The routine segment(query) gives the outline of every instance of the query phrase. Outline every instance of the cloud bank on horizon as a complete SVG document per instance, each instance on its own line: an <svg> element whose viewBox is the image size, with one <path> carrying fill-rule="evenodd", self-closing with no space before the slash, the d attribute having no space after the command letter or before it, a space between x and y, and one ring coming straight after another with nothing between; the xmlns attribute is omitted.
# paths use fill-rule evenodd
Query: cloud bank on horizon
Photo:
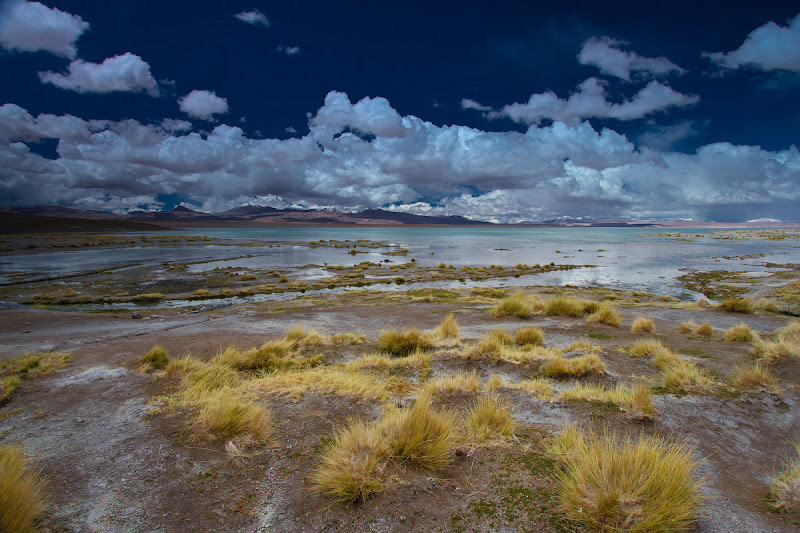
<svg viewBox="0 0 800 533"><path fill-rule="evenodd" d="M133 50L95 62L80 59L77 41L91 26L79 16L33 2L15 1L4 4L0 28L0 42L8 54L45 52L71 61L60 71L38 71L41 83L78 94L130 93L153 99L174 98L176 117L113 120L83 118L69 114L33 113L10 101L0 107L0 204L8 206L59 205L123 213L138 209L155 210L177 204L214 213L245 205L328 207L349 210L374 207L419 214L456 215L502 223L543 220L559 216L624 217L635 219L693 219L744 220L760 218L800 220L800 154L794 144L779 150L715 141L686 154L670 149L675 140L694 136L702 124L685 118L667 123L657 122L676 110L687 111L703 104L703 95L672 89L669 79L683 78L688 70L664 56L650 57L637 53L624 41L603 35L584 40L575 63L598 71L565 97L551 90L533 92L527 101L492 106L464 96L460 104L464 114L483 117L487 126L441 125L397 110L388 99L377 95L353 101L347 93L331 89L315 112L307 113L307 132L284 139L247 135L242 125L219 123L230 118L229 98L210 89L195 89L179 98L158 83L149 63ZM706 53L707 62L722 71L741 69L800 71L800 14L784 27L771 22L752 31L736 51ZM267 34L274 29L263 12L253 9L229 15ZM653 126L636 140L616 130L615 125L653 120ZM58 140L55 158L41 155L31 148L48 139ZM489 130L505 120L524 130ZM286 56L298 55L300 47L278 47ZM610 121L611 127L593 127L591 120ZM197 130L186 118L199 120Z"/></svg>

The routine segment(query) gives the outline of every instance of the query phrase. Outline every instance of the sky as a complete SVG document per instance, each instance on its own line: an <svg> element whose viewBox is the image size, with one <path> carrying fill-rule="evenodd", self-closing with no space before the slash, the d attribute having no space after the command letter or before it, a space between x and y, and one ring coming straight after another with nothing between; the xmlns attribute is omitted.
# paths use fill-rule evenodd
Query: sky
<svg viewBox="0 0 800 533"><path fill-rule="evenodd" d="M373 207L416 214L455 215L501 223L573 218L622 217L635 220L800 221L800 8L788 2L683 2L655 3L603 1L537 2L305 2L116 0L112 2L0 0L0 207L53 205L118 213L171 209L177 206L213 213L248 205L357 211Z"/></svg>

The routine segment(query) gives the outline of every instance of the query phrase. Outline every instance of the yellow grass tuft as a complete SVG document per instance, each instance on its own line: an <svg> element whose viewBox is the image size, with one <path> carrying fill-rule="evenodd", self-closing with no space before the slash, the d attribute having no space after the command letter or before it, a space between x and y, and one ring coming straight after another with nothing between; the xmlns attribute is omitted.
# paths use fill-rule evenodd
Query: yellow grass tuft
<svg viewBox="0 0 800 533"><path fill-rule="evenodd" d="M417 350L413 354L403 357L392 357L382 354L371 354L346 364L346 367L351 370L369 369L384 370L403 368L415 369L419 372L421 377L426 377L430 370L430 364L433 354L422 350Z"/></svg>
<svg viewBox="0 0 800 533"><path fill-rule="evenodd" d="M314 490L331 496L337 500L347 504L366 500L373 494L381 491L385 485L379 475L386 453L383 436L373 425L368 425L362 421L353 420L344 427L337 430L332 441L320 455L320 465L316 467L311 476L311 482Z"/></svg>
<svg viewBox="0 0 800 533"><path fill-rule="evenodd" d="M615 388L610 389L601 384L596 385L576 383L573 387L562 392L560 396L564 401L579 400L611 403L620 407L637 419L651 419L655 417L655 410L652 405L650 389L642 382L630 388L618 383Z"/></svg>
<svg viewBox="0 0 800 533"><path fill-rule="evenodd" d="M787 324L786 326L776 329L774 333L775 338L779 340L791 342L800 342L800 322L795 321Z"/></svg>
<svg viewBox="0 0 800 533"><path fill-rule="evenodd" d="M519 290L505 297L493 308L492 312L493 316L498 317L506 315L511 315L523 318L527 318L533 313L534 308L531 304L529 297Z"/></svg>
<svg viewBox="0 0 800 533"><path fill-rule="evenodd" d="M334 344L351 345L363 344L367 342L366 335L362 334L358 334L350 332L344 332L336 334L331 337L331 340Z"/></svg>
<svg viewBox="0 0 800 533"><path fill-rule="evenodd" d="M709 322L705 321L695 330L696 334L703 336L709 337L713 335L713 328Z"/></svg>
<svg viewBox="0 0 800 533"><path fill-rule="evenodd" d="M165 298L165 295L161 293L144 293L132 297L130 301L137 303L143 303L154 302L162 300Z"/></svg>
<svg viewBox="0 0 800 533"><path fill-rule="evenodd" d="M652 320L648 318L644 317L637 317L633 322L631 326L631 332L654 332L655 328Z"/></svg>
<svg viewBox="0 0 800 533"><path fill-rule="evenodd" d="M492 392L482 396L473 402L466 416L465 426L467 439L473 441L502 441L513 437L515 426L510 407L499 397Z"/></svg>
<svg viewBox="0 0 800 533"><path fill-rule="evenodd" d="M596 307L596 302L592 302L572 297L558 297L544 301L544 312L549 315L578 317L586 313L588 309L592 309L592 307Z"/></svg>
<svg viewBox="0 0 800 533"><path fill-rule="evenodd" d="M717 307L720 310L732 313L752 313L754 306L753 302L745 298L730 298L722 301Z"/></svg>
<svg viewBox="0 0 800 533"><path fill-rule="evenodd" d="M773 361L782 357L791 357L800 358L800 344L786 340L779 340L775 341L756 341L753 345L754 353L758 356L769 362Z"/></svg>
<svg viewBox="0 0 800 533"><path fill-rule="evenodd" d="M253 371L258 370L273 371L278 369L315 364L318 359L289 358L290 352L297 341L285 339L269 341L256 348L251 348L243 351L235 347L228 347L214 357L211 363L227 366L233 369L243 371Z"/></svg>
<svg viewBox="0 0 800 533"><path fill-rule="evenodd" d="M384 331L380 334L378 346L380 350L396 356L404 356L418 349L426 349L431 348L433 344L429 336L422 333L416 328L399 330L390 330Z"/></svg>
<svg viewBox="0 0 800 533"><path fill-rule="evenodd" d="M71 359L71 355L67 353L49 352L40 352L35 354L25 353L0 363L0 400L6 399L24 380L49 374L66 365Z"/></svg>
<svg viewBox="0 0 800 533"><path fill-rule="evenodd" d="M472 373L460 372L435 379L427 382L422 389L424 393L433 396L441 392L452 392L461 391L473 393L477 392L480 387L480 379L477 374L473 369Z"/></svg>
<svg viewBox="0 0 800 533"><path fill-rule="evenodd" d="M262 405L241 398L239 394L229 389L219 389L201 401L202 406L196 421L199 426L216 436L226 438L242 433L246 433L256 441L263 443L269 440L272 421L269 411Z"/></svg>
<svg viewBox="0 0 800 533"><path fill-rule="evenodd" d="M654 340L642 340L634 343L627 348L627 351L630 356L639 358L646 357L656 357L659 353L668 352L669 350L660 341Z"/></svg>
<svg viewBox="0 0 800 533"><path fill-rule="evenodd" d="M662 365L662 385L665 389L677 391L697 392L706 391L712 388L713 383L704 370L697 366L695 363L674 357Z"/></svg>
<svg viewBox="0 0 800 533"><path fill-rule="evenodd" d="M434 329L433 334L435 337L443 339L459 339L459 327L457 319L453 313L448 313L436 329Z"/></svg>
<svg viewBox="0 0 800 533"><path fill-rule="evenodd" d="M687 321L682 323L681 323L679 328L679 332L685 334L693 333L698 329L699 325L692 321Z"/></svg>
<svg viewBox="0 0 800 533"><path fill-rule="evenodd" d="M510 388L517 389L531 393L541 399L549 399L552 395L551 382L544 378L535 378L533 379L525 380L507 385Z"/></svg>
<svg viewBox="0 0 800 533"><path fill-rule="evenodd" d="M581 376L591 372L597 372L601 373L605 371L605 364L595 352L585 355L569 359L560 356L547 361L540 369L544 376L556 378Z"/></svg>
<svg viewBox="0 0 800 533"><path fill-rule="evenodd" d="M751 342L757 338L757 335L755 335L747 324L743 323L738 325L737 325L730 328L724 332L724 340L730 342Z"/></svg>
<svg viewBox="0 0 800 533"><path fill-rule="evenodd" d="M771 486L768 499L772 507L779 511L790 511L795 509L800 503L800 457L797 457L789 463L785 471L779 475L775 477ZM793 443L796 454L800 456L800 443Z"/></svg>
<svg viewBox="0 0 800 533"><path fill-rule="evenodd" d="M304 346L317 346L330 344L331 340L330 337L325 336L314 330L306 330L303 325L297 324L285 332L286 333L284 337L285 344L291 347L295 345ZM281 341L272 341L277 344Z"/></svg>
<svg viewBox="0 0 800 533"><path fill-rule="evenodd" d="M149 352L140 358L140 363L144 368L163 369L169 364L169 359L166 350L162 347L156 344Z"/></svg>
<svg viewBox="0 0 800 533"><path fill-rule="evenodd" d="M597 322L606 324L615 327L619 325L622 320L620 315L616 312L611 304L607 302L603 302L599 304L598 308L587 317L587 322Z"/></svg>
<svg viewBox="0 0 800 533"><path fill-rule="evenodd" d="M544 337L544 333L540 328L532 326L528 326L516 330L514 334L514 341L516 345L523 346L533 345L538 346L543 345Z"/></svg>
<svg viewBox="0 0 800 533"><path fill-rule="evenodd" d="M45 506L45 485L39 475L38 471L31 468L19 445L2 445L0 449L0 531L11 533L20 533L36 531L36 520L43 513Z"/></svg>
<svg viewBox="0 0 800 533"><path fill-rule="evenodd" d="M764 366L758 361L751 363L743 363L735 365L732 380L738 389L744 389L761 388L765 387L775 390L778 383L767 367Z"/></svg>
<svg viewBox="0 0 800 533"><path fill-rule="evenodd" d="M564 464L564 470L557 474L556 487L560 508L569 519L591 531L660 532L678 532L689 531L699 516L700 493L702 481L694 474L700 463L692 457L693 448L687 444L670 443L659 437L642 435L634 442L630 435L621 437L612 432L604 432L602 436L590 432L583 436L572 426L566 428L551 446L551 453Z"/></svg>
<svg viewBox="0 0 800 533"><path fill-rule="evenodd" d="M409 462L425 470L439 470L449 465L453 459L452 450L454 439L455 414L451 411L436 412L430 405L430 395L422 393L411 408L390 413L382 423L385 434L385 442L391 456L396 459Z"/></svg>

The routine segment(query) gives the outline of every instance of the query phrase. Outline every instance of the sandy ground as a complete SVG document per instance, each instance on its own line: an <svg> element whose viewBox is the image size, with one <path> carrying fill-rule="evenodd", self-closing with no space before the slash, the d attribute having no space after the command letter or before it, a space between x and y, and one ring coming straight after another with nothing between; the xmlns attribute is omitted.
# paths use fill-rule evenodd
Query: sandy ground
<svg viewBox="0 0 800 533"><path fill-rule="evenodd" d="M191 353L207 359L227 345L255 346L299 323L326 333L353 331L366 334L373 346L381 330L412 325L426 330L435 327L449 309L457 312L463 339L476 339L495 327L516 328L534 323L545 331L547 346L563 346L582 338L602 346L609 374L587 378L608 383L640 377L656 380L658 372L649 361L628 358L618 349L648 335L628 332L634 316L653 317L661 341L721 377L751 351L748 344L724 342L719 331L742 322L763 333L785 325L788 318L773 314L734 314L656 303L619 307L625 322L619 327L588 323L583 319L534 316L525 321L514 317L492 318L485 304L461 302L390 301L349 297L346 304L313 305L307 301L291 311L272 314L266 306L242 306L201 313L165 313L133 320L129 314L87 314L26 308L0 310L0 361L27 352L48 350L72 353L72 363L52 375L24 382L0 407L0 443L20 442L41 468L51 499L43 525L49 531L277 531L570 531L553 510L552 465L543 458L541 440L568 422L633 431L645 431L690 441L704 462L700 472L706 479L704 515L695 527L698 532L771 532L796 530L796 516L772 513L764 502L773 476L782 469L800 430L800 361L781 362L772 369L784 389L778 394L766 391L736 395L655 395L656 421L643 423L598 406L540 400L519 391L505 391L519 425L517 442L511 446L478 449L469 459L458 459L450 469L437 477L411 469L397 474L387 490L365 503L347 508L309 490L307 478L316 461L315 454L335 426L354 416L376 421L382 410L380 402L333 394L305 393L298 399L270 395L261 400L274 412L276 441L247 457L233 458L225 454L223 441L198 441L186 425L192 414L180 411L151 415L151 399L175 386L168 379L138 372L138 358L155 344L162 344L173 357ZM516 379L527 377L524 365L455 360L437 356L432 364L433 375L473 369L486 378L493 372ZM718 332L711 340L678 334L678 325L685 320L709 321ZM346 361L370 352L372 346L344 347L329 356ZM455 396L441 401L461 406L467 399Z"/></svg>

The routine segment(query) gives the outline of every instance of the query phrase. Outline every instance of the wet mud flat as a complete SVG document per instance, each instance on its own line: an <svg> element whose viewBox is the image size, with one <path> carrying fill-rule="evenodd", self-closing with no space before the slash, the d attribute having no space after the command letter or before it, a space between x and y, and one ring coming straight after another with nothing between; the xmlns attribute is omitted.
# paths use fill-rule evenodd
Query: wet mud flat
<svg viewBox="0 0 800 533"><path fill-rule="evenodd" d="M607 290L529 286L521 290L532 303L568 296L611 305L622 321L617 325L535 310L525 318L492 312L511 289L422 289L393 293L364 289L343 294L313 294L282 301L249 302L202 312L151 306L134 314L126 309L100 313L31 308L0 309L0 362L27 352L62 352L72 354L68 365L48 375L26 380L0 404L0 444L20 442L47 480L50 499L41 526L49 531L576 531L577 527L561 513L554 484L559 464L547 450L547 442L567 425L641 435L660 435L690 443L701 465L697 474L704 478L703 503L694 531L795 531L800 517L791 512L774 512L767 499L773 477L784 469L800 429L800 358L779 356L766 363L778 385L741 388L734 383L735 365L759 359L754 343L725 340L725 331L744 322L767 342L776 331L797 319L780 312L733 313L650 294ZM365 500L347 506L313 489L312 476L337 430L357 419L376 424L386 413L410 407L427 389L434 407L464 413L474 399L492 392L509 404L516 425L513 438L495 442L455 441L448 466L431 472L405 462L388 462L381 473L383 488ZM296 334L281 367L268 372L239 370L235 374L237 392L271 412L270 438L256 444L208 432L198 425L199 407L185 400L186 374L143 366L141 359L155 344L163 347L172 363L190 355L205 365L230 347L242 352L287 338L293 327ZM665 388L662 372L650 356L633 356L631 346L642 340L655 340L703 372L707 385ZM431 336L450 312L459 324L458 336L432 341L422 356L392 357L380 349L380 332L413 328ZM579 385L611 388L644 383L652 397L653 415L641 416L623 402L568 398L565 393ZM475 348L498 327L511 336L531 325L543 331L543 342L533 350L502 349L493 355ZM544 367L556 352L567 361L595 354L603 366L575 376L545 376ZM471 384L446 388L443 381L452 376L476 377ZM639 316L651 319L653 331L630 331ZM710 324L710 334L680 328L687 322Z"/></svg>

